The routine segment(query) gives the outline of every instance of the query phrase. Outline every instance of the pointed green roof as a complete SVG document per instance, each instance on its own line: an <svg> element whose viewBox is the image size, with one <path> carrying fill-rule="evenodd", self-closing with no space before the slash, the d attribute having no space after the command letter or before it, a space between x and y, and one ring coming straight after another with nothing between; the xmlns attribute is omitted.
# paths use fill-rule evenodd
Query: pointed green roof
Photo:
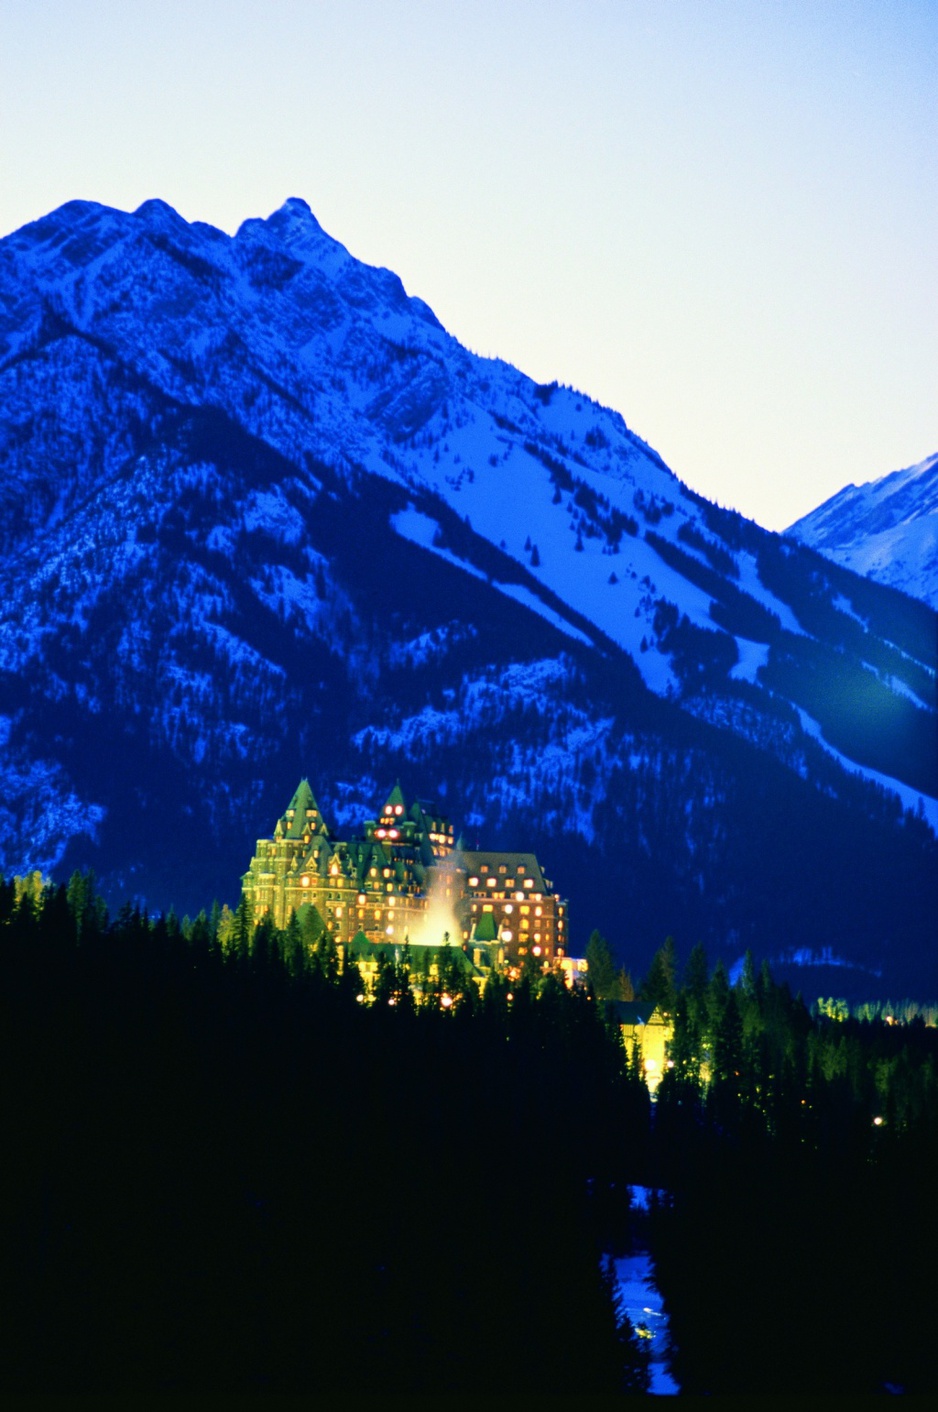
<svg viewBox="0 0 938 1412"><path fill-rule="evenodd" d="M325 827L319 807L308 781L304 776L300 782L282 818L281 823L284 835L291 839L301 838L309 827L314 833L325 832Z"/></svg>
<svg viewBox="0 0 938 1412"><path fill-rule="evenodd" d="M399 779L390 793L384 807L384 813L398 805L403 809L406 809L405 800L401 788Z"/></svg>
<svg viewBox="0 0 938 1412"><path fill-rule="evenodd" d="M489 942L497 940L498 933L493 912L483 912L477 921L472 934L472 940L482 942Z"/></svg>

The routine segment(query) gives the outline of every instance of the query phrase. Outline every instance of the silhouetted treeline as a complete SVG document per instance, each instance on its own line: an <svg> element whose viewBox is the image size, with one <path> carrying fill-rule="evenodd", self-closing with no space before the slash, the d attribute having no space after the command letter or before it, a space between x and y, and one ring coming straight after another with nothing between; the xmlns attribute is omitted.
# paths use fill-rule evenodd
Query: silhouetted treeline
<svg viewBox="0 0 938 1412"><path fill-rule="evenodd" d="M904 1024L885 1020L811 1015L801 1001L747 961L735 986L720 965L710 974L701 948L692 951L679 984L672 945L657 953L643 991L671 1012L675 1026L670 1068L662 1079L655 1111L653 1181L666 1191L651 1223L659 1286L669 1309L675 1373L684 1392L831 1394L932 1390L938 1370L934 1333L938 1323L934 1261L935 1198L938 1191L938 1032L919 1016Z"/></svg>
<svg viewBox="0 0 938 1412"><path fill-rule="evenodd" d="M483 1000L417 1009L404 994L368 1007L353 969L341 976L327 946L311 956L286 935L229 914L227 944L218 942L219 911L184 924L127 909L110 922L88 879L76 875L66 890L0 884L0 1037L5 1141L0 1385L5 1391L117 1393L127 1390L288 1392L610 1392L643 1385L644 1361L600 1270L599 1202L587 1196L623 1178L623 1154L641 1149L648 1095L622 1072L620 1053L587 997L571 995L557 982L489 985Z"/></svg>
<svg viewBox="0 0 938 1412"><path fill-rule="evenodd" d="M480 998L450 957L418 1006L404 955L382 966L370 1005L354 966L343 973L327 934L311 949L300 928L254 927L247 910L151 919L130 907L110 921L89 877L74 876L67 889L0 883L0 1077L5 1140L0 1385L5 1392L561 1393L642 1390L646 1364L601 1272L600 1251L628 1245L627 1182L644 1181L664 1192L649 1223L659 1285L671 1319L674 1370L685 1392L862 1392L894 1387L921 1392L934 1383L933 1207L938 1175L938 1033L917 1017L907 1024L816 1015L749 963L734 984L695 947L680 976L671 943L659 951L639 991L674 1017L671 1060L652 1110L637 1054L625 1055L602 1002L531 973L512 986L496 976Z"/></svg>

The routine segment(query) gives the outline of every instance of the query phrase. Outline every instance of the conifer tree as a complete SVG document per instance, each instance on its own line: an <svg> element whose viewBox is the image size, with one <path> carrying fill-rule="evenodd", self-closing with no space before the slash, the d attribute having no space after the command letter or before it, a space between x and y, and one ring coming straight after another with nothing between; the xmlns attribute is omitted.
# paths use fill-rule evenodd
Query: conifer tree
<svg viewBox="0 0 938 1412"><path fill-rule="evenodd" d="M673 1013L676 997L676 958L673 938L668 936L663 946L655 953L648 973L641 987L641 998L651 1002L665 1014L669 1015Z"/></svg>
<svg viewBox="0 0 938 1412"><path fill-rule="evenodd" d="M599 931L594 929L590 936L585 952L588 969L588 979L597 998L602 1000L616 998L617 984L617 976L614 959L608 943Z"/></svg>

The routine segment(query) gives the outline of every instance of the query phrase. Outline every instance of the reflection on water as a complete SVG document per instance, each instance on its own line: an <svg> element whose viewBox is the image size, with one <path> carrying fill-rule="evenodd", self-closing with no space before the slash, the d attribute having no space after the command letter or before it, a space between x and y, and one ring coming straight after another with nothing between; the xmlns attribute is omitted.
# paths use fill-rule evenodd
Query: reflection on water
<svg viewBox="0 0 938 1412"><path fill-rule="evenodd" d="M656 1287L652 1259L647 1250L640 1249L629 1255L613 1259L616 1287L625 1313L640 1336L649 1340L651 1353L650 1372L650 1393L660 1395L671 1395L679 1393L679 1388L667 1365L668 1333L668 1320ZM635 1212L648 1210L652 1193L647 1187L632 1187L632 1208Z"/></svg>

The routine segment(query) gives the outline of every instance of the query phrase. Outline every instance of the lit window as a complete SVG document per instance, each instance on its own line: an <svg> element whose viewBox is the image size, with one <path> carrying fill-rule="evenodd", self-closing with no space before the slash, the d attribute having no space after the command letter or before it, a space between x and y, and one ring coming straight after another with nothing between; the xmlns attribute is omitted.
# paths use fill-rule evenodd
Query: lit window
<svg viewBox="0 0 938 1412"><path fill-rule="evenodd" d="M381 917L381 913L380 909L375 909L374 913L374 917L376 921L380 921Z"/></svg>
<svg viewBox="0 0 938 1412"><path fill-rule="evenodd" d="M523 900L525 895L522 891L517 891L515 895L516 900L521 901Z"/></svg>
<svg viewBox="0 0 938 1412"><path fill-rule="evenodd" d="M480 872L486 873L489 871L488 864L483 863L480 868Z"/></svg>
<svg viewBox="0 0 938 1412"><path fill-rule="evenodd" d="M301 880L302 887L309 887L310 883L310 877L304 875Z"/></svg>
<svg viewBox="0 0 938 1412"><path fill-rule="evenodd" d="M543 910L541 906L535 906L535 915L539 917L542 915L542 910Z"/></svg>
<svg viewBox="0 0 938 1412"><path fill-rule="evenodd" d="M487 880L487 886L491 888L495 887L497 881L495 877L489 877Z"/></svg>
<svg viewBox="0 0 938 1412"><path fill-rule="evenodd" d="M490 913L494 910L491 904L483 904L483 912Z"/></svg>
<svg viewBox="0 0 938 1412"><path fill-rule="evenodd" d="M506 941L511 941L513 934L511 930L506 928L501 931L501 938Z"/></svg>
<svg viewBox="0 0 938 1412"><path fill-rule="evenodd" d="M471 911L476 913L477 909L477 904L472 902L471 907Z"/></svg>
<svg viewBox="0 0 938 1412"><path fill-rule="evenodd" d="M389 878L391 876L391 872L390 868L383 868L383 875L385 879Z"/></svg>
<svg viewBox="0 0 938 1412"><path fill-rule="evenodd" d="M530 911L530 907L526 905L522 905L519 910L522 915L529 915Z"/></svg>
<svg viewBox="0 0 938 1412"><path fill-rule="evenodd" d="M340 905L335 908L335 915L338 917L342 917L343 909L341 905Z"/></svg>
<svg viewBox="0 0 938 1412"><path fill-rule="evenodd" d="M479 880L477 876L469 877L468 882L468 886L473 887L477 887L479 883Z"/></svg>
<svg viewBox="0 0 938 1412"><path fill-rule="evenodd" d="M535 956L540 956L542 953L542 949L539 944L532 947L532 954Z"/></svg>
<svg viewBox="0 0 938 1412"><path fill-rule="evenodd" d="M533 878L524 878L524 885L527 889L533 887Z"/></svg>
<svg viewBox="0 0 938 1412"><path fill-rule="evenodd" d="M529 919L526 917L522 917L520 922L520 926L522 930L529 930Z"/></svg>
<svg viewBox="0 0 938 1412"><path fill-rule="evenodd" d="M511 903L507 903L504 908L504 913L507 915L511 915L513 911L513 906Z"/></svg>
<svg viewBox="0 0 938 1412"><path fill-rule="evenodd" d="M534 894L534 899L539 902L542 901L542 893L538 892Z"/></svg>
<svg viewBox="0 0 938 1412"><path fill-rule="evenodd" d="M541 932L534 932L534 940L539 943L541 939Z"/></svg>
<svg viewBox="0 0 938 1412"><path fill-rule="evenodd" d="M360 906L366 902L366 898L365 894L359 894L357 900Z"/></svg>
<svg viewBox="0 0 938 1412"><path fill-rule="evenodd" d="M396 805L394 809L395 815L400 816L403 812L403 805Z"/></svg>
<svg viewBox="0 0 938 1412"><path fill-rule="evenodd" d="M499 874L505 874L507 870L505 865L499 865L498 870Z"/></svg>
<svg viewBox="0 0 938 1412"><path fill-rule="evenodd" d="M562 931L564 927L564 922L560 919L557 924L558 930Z"/></svg>

